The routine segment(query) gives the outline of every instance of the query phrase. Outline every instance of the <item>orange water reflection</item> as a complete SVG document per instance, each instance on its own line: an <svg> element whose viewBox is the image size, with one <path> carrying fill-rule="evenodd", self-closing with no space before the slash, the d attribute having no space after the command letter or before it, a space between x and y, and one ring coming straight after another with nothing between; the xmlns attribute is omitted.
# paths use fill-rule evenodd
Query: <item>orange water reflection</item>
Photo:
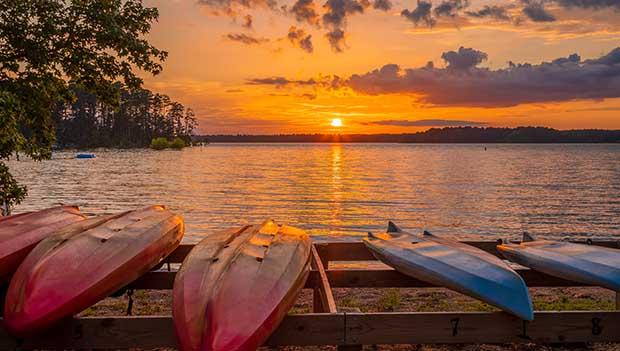
<svg viewBox="0 0 620 351"><path fill-rule="evenodd" d="M524 229L545 236L561 237L568 235L620 236L620 145L488 145L487 152L482 145L318 144L253 144L237 145L214 144L180 151L120 150L94 150L98 158L91 160L75 160L73 151L57 153L51 161L36 163L29 161L9 162L18 179L30 187L30 196L16 211L35 209L61 202L79 204L86 213L108 213L155 203L165 204L184 215L188 231L187 240L194 240L210 232L241 224L258 223L268 218L304 228L313 235L365 235L366 231L383 230L388 219L394 220L404 228L418 230L425 228L441 234L467 238L517 237Z"/></svg>

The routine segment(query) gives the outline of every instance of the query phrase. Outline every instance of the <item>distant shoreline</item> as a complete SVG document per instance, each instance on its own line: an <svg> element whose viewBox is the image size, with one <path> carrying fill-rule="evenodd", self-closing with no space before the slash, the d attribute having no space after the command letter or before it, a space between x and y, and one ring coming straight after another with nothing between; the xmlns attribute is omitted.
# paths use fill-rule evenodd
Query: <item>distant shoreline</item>
<svg viewBox="0 0 620 351"><path fill-rule="evenodd" d="M591 143L600 144L607 143L611 144L620 143L620 130L568 130L564 131L548 128L536 127L500 128L462 127L452 127L448 128L433 128L423 132L395 134L291 134L269 135L212 135L192 136L194 143L204 142L215 143L408 143L431 144L571 144L586 144Z"/></svg>

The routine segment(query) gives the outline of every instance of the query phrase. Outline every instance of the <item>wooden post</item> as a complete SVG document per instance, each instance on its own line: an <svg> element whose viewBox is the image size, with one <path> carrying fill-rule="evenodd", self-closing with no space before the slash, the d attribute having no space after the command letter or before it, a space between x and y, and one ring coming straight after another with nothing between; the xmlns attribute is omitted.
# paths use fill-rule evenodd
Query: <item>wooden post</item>
<svg viewBox="0 0 620 351"><path fill-rule="evenodd" d="M314 246L321 261L325 270L329 269L329 259L328 254L329 244L327 243L322 243L318 244L314 244Z"/></svg>
<svg viewBox="0 0 620 351"><path fill-rule="evenodd" d="M314 287L313 296L313 311L316 313L336 313L337 311L335 302L329 281L323 265L323 263L315 246L311 245L312 253L312 268L318 272L319 276L318 285Z"/></svg>

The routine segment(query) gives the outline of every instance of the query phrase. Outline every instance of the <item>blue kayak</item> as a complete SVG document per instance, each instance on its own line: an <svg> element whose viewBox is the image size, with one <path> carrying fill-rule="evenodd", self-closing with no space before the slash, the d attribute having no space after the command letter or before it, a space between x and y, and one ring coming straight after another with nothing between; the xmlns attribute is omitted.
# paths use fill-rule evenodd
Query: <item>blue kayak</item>
<svg viewBox="0 0 620 351"><path fill-rule="evenodd" d="M80 153L76 155L77 160L78 159L89 159L96 158L96 155L91 153Z"/></svg>

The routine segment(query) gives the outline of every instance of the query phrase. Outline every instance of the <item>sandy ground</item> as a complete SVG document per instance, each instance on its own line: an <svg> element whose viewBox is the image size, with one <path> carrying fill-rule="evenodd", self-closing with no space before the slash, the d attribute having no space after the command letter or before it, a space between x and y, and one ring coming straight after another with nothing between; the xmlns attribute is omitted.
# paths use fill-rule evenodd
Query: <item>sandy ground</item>
<svg viewBox="0 0 620 351"><path fill-rule="evenodd" d="M366 312L414 311L426 312L437 311L494 311L493 307L449 290L437 288L429 289L397 288L392 289L334 289L334 295L338 306L341 310L351 312L357 311ZM613 310L615 305L615 294L611 291L599 288L532 288L530 290L536 310ZM531 344L511 344L509 345L393 345L389 346L377 345L365 346L364 350L406 350L429 351L447 351L458 350L507 351L596 350L620 350L620 344L605 344L552 346ZM171 315L171 291L147 291L134 292L133 315ZM84 311L80 316L109 316L125 314L128 300L126 296L115 298L108 298ZM312 312L312 292L304 289L290 313L295 314ZM336 350L336 347L284 347L275 349L290 351L306 350L311 351ZM262 347L261 351L271 350Z"/></svg>

